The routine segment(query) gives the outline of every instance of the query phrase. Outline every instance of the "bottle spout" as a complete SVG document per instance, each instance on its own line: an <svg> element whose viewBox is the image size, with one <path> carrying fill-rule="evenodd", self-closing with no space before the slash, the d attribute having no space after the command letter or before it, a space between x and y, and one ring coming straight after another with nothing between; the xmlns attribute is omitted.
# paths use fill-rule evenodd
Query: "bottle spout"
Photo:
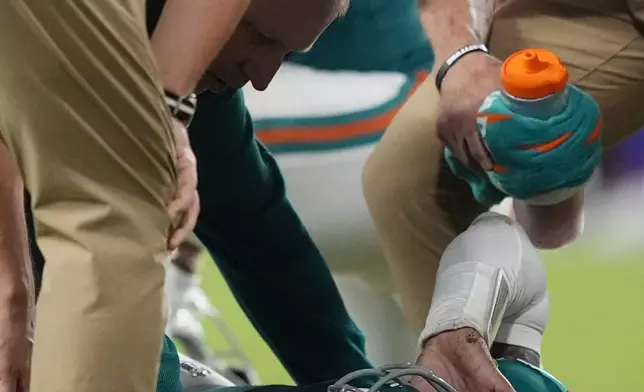
<svg viewBox="0 0 644 392"><path fill-rule="evenodd" d="M549 67L549 63L541 60L537 52L531 50L527 50L522 53L524 66L526 72L531 74L538 73L543 71Z"/></svg>

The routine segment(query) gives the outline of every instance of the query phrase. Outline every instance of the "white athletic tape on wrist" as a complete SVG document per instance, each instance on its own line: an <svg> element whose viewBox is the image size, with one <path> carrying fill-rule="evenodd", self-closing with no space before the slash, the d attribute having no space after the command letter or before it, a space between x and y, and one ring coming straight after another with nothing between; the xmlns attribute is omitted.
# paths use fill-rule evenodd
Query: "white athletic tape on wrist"
<svg viewBox="0 0 644 392"><path fill-rule="evenodd" d="M441 272L435 288L432 303L427 319L425 328L421 334L420 342L421 347L427 339L442 332L468 327L472 328L479 332L489 345L493 341L501 323L510 299L510 288L508 280L502 269L481 263L468 262L453 265Z"/></svg>

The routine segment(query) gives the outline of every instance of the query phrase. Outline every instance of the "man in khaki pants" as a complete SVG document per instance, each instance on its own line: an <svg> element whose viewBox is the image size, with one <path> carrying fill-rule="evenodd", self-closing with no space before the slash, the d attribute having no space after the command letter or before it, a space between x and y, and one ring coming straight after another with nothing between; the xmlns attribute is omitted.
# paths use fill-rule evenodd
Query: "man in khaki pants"
<svg viewBox="0 0 644 392"><path fill-rule="evenodd" d="M198 211L195 168L181 115L187 112L179 107L171 119L168 98L176 95L183 104L213 57L228 39L249 1L191 1L188 7L181 1L171 1L151 45L145 25L145 0L76 1L8 0L0 2L0 133L3 144L0 150L2 181L0 191L0 280L0 392L27 391L28 346L25 339L27 320L26 250L22 201L22 179L31 196L39 243L47 261L39 299L31 382L32 392L154 392L164 329L163 264L172 248L192 230ZM169 240L172 220L179 222Z"/></svg>
<svg viewBox="0 0 644 392"><path fill-rule="evenodd" d="M637 131L644 123L641 101L644 94L644 0L509 0L501 7L492 0L419 0L423 21L436 54L435 74L427 80L401 110L367 162L363 175L364 193L387 257L402 296L407 317L419 330L424 324L432 295L437 267L442 253L455 236L467 228L478 214L490 207L477 204L467 184L454 176L446 166L443 157L443 148L446 143L466 165L486 167L491 164L477 134L475 119L478 108L486 96L498 87L500 61L519 49L542 48L552 51L560 57L570 73L570 81L592 95L601 107L604 125L603 144L610 147ZM530 207L515 202L515 213L533 242L543 248L555 248L573 239L579 230L582 195L578 194L560 204L548 207ZM487 44L490 54L477 50L464 56L446 73L440 94L435 86L436 71L446 59L458 50L472 44ZM470 334L457 327L444 335ZM471 341L453 336L450 342Z"/></svg>

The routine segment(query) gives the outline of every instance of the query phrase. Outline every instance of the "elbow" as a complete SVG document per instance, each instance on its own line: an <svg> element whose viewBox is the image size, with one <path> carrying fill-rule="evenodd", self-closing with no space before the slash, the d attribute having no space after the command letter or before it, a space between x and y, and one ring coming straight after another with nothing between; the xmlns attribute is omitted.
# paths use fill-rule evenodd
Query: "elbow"
<svg viewBox="0 0 644 392"><path fill-rule="evenodd" d="M528 205L522 202L514 204L517 219L525 231L528 237L536 248L549 250L558 249L567 245L575 241L583 232L584 223L583 218L583 192L579 192L572 197L554 205L542 206Z"/></svg>
<svg viewBox="0 0 644 392"><path fill-rule="evenodd" d="M583 225L581 222L573 221L563 222L557 227L535 229L527 231L528 237L535 247L542 250L553 250L561 248L575 241L583 232Z"/></svg>

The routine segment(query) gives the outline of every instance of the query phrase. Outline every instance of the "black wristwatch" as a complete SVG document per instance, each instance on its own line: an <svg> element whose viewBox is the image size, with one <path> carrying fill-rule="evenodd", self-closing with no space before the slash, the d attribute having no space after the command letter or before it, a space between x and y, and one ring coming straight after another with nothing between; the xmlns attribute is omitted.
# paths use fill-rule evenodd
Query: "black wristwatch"
<svg viewBox="0 0 644 392"><path fill-rule="evenodd" d="M197 98L195 93L185 96L181 96L167 90L164 90L166 104L169 109L172 116L179 121L188 126L192 120L196 111L197 103Z"/></svg>

